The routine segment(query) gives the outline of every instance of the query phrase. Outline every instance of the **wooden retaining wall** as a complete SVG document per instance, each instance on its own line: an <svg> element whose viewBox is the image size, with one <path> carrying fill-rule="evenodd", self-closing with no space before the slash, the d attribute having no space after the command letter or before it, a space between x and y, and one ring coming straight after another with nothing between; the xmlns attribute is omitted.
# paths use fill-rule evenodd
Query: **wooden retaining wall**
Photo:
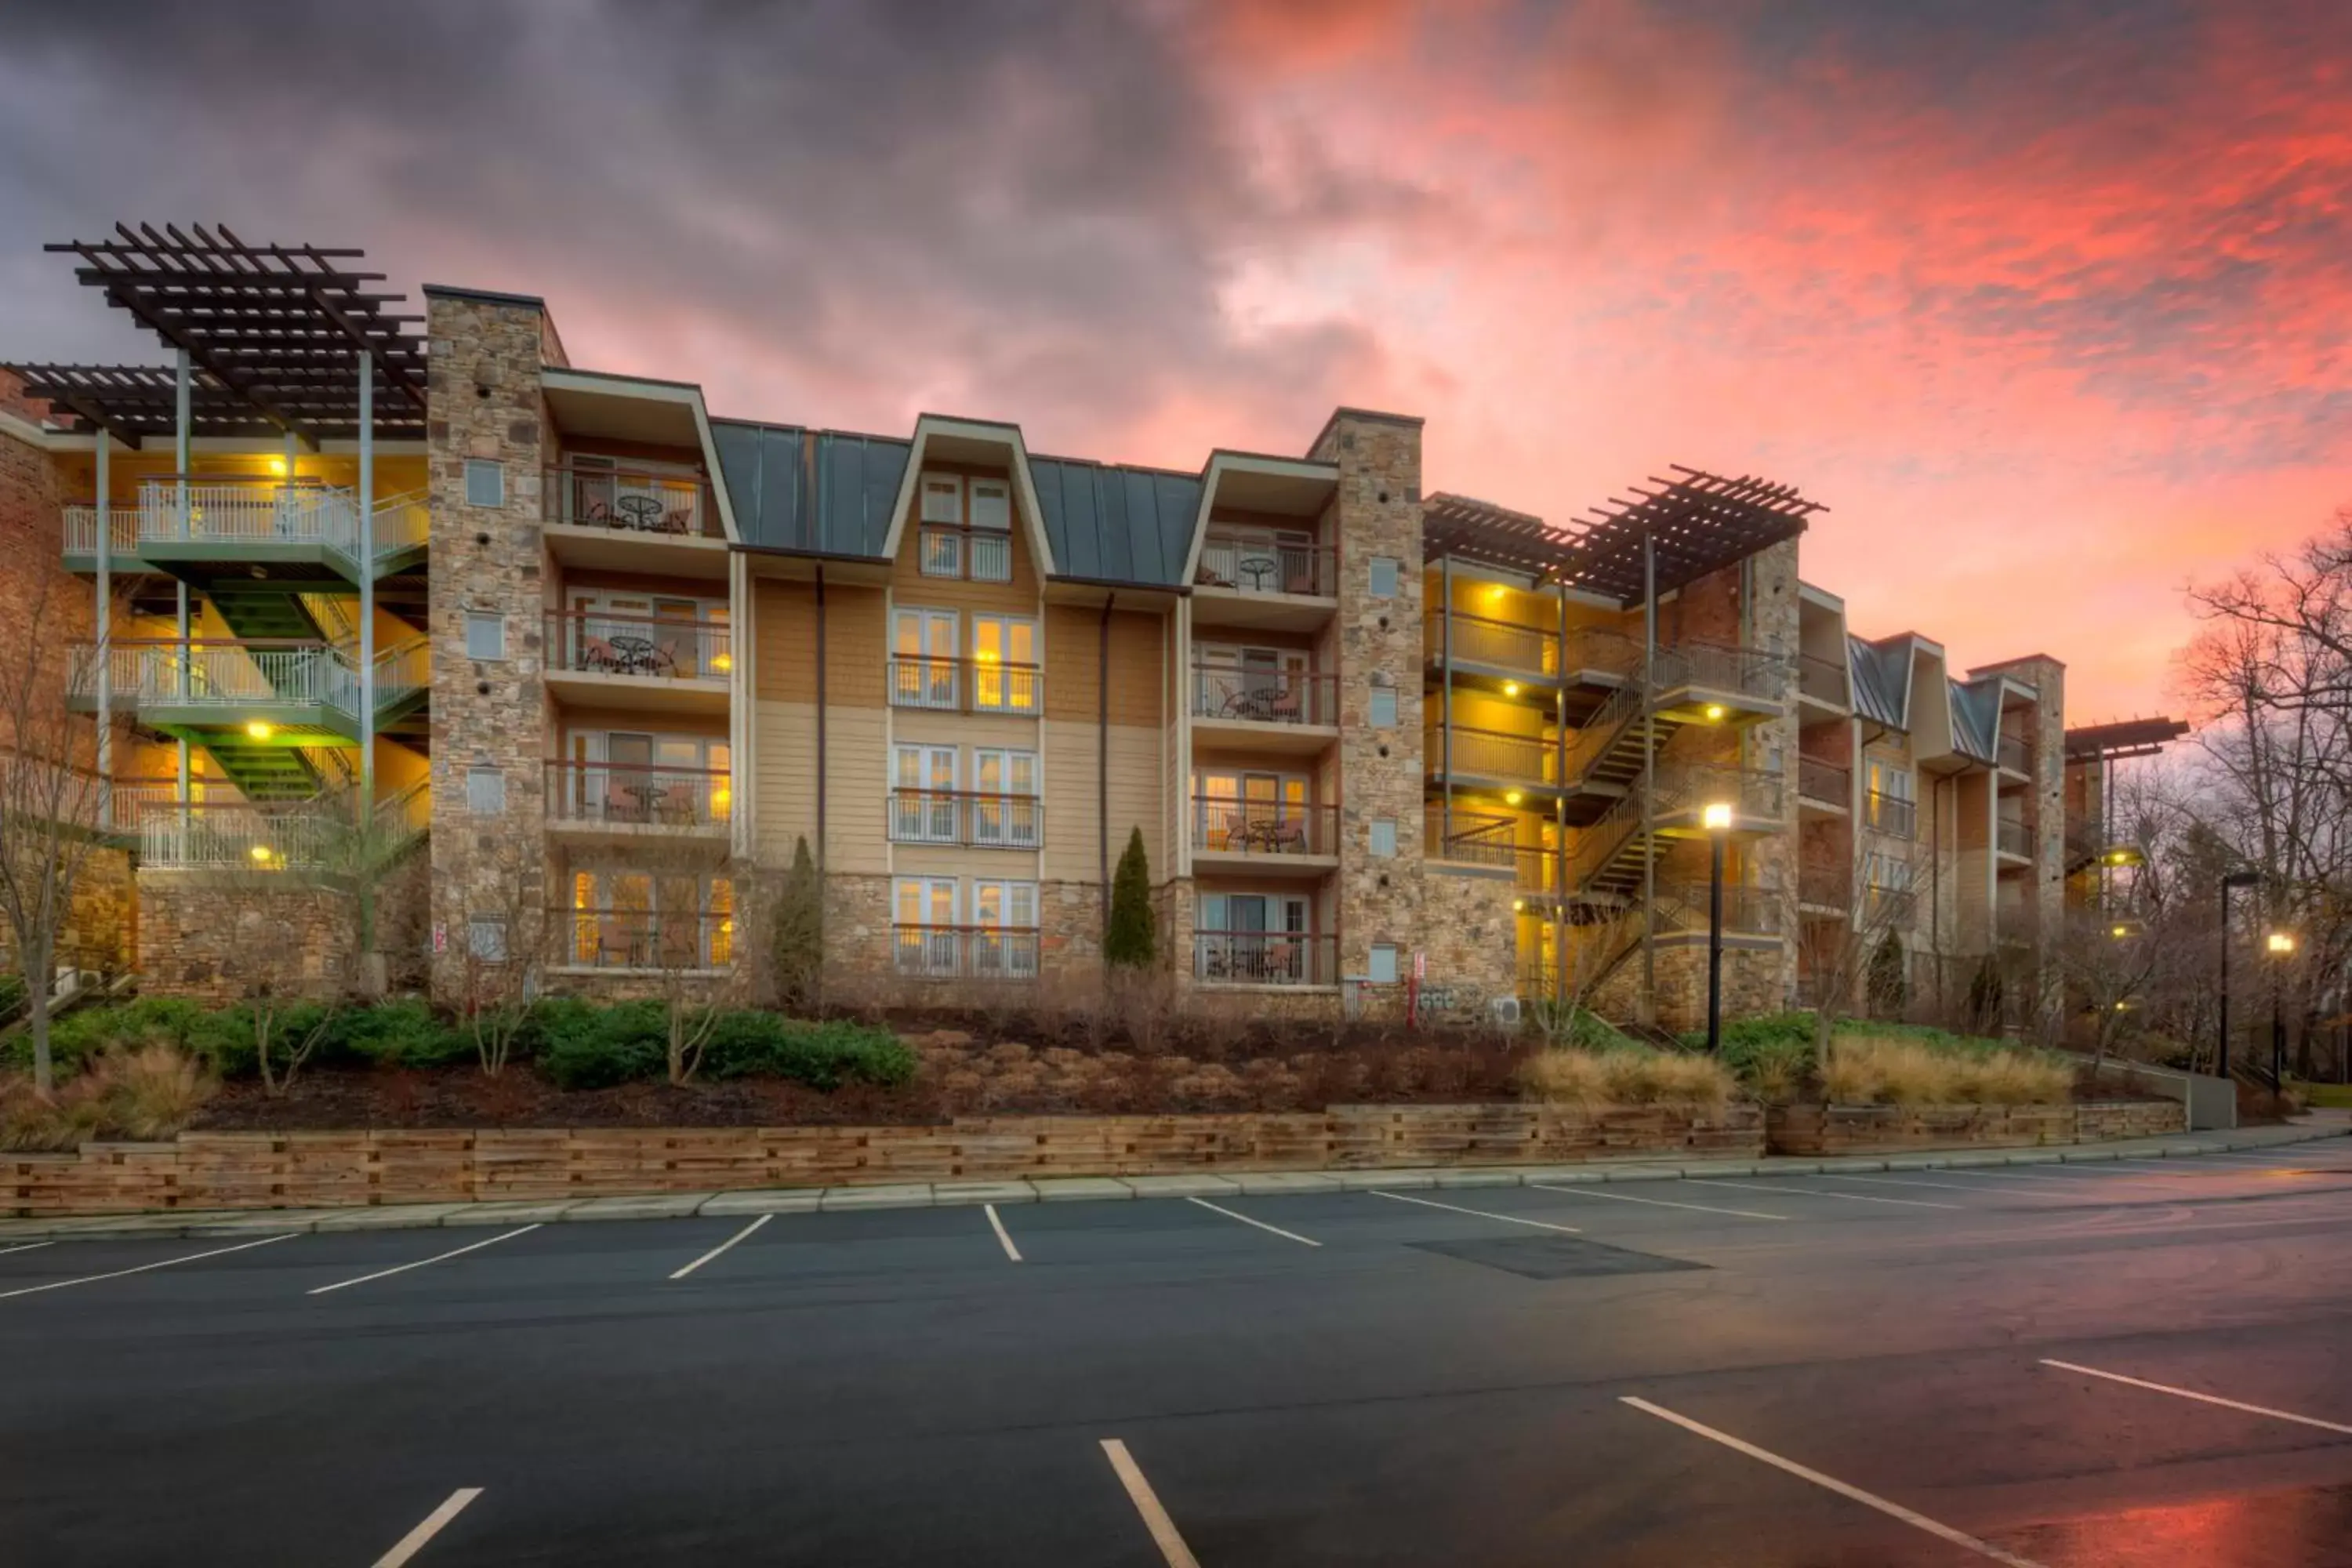
<svg viewBox="0 0 2352 1568"><path fill-rule="evenodd" d="M1590 1114L1536 1104L1336 1107L1320 1113L1139 1116L978 1117L934 1126L187 1133L173 1142L89 1144L72 1154L0 1154L0 1211L16 1217L148 1210L330 1206L803 1186L1259 1170L1379 1169L1694 1155L1755 1158L1764 1148L1764 1114L1741 1104L1705 1117L1643 1108Z"/></svg>
<svg viewBox="0 0 2352 1568"><path fill-rule="evenodd" d="M1771 1108L1768 1115L1767 1142L1773 1154L1827 1156L1979 1147L2037 1146L2185 1133L2185 1107L2176 1100L2098 1102L2055 1106L1793 1106Z"/></svg>

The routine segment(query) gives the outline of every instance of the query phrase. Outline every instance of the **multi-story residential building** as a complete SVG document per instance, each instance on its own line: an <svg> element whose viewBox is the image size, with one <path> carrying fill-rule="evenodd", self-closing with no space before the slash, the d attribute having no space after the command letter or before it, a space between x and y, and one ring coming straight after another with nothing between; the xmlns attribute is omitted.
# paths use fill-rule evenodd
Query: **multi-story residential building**
<svg viewBox="0 0 2352 1568"><path fill-rule="evenodd" d="M384 921L446 990L459 963L543 943L551 983L592 988L734 965L747 890L806 846L823 872L830 963L907 986L947 979L1021 984L1097 971L1112 865L1137 835L1150 863L1163 954L1181 985L1296 1010L1579 994L1608 1012L1683 1025L1702 1006L1712 854L1723 854L1728 986L1736 1008L1784 1006L1857 920L1926 981L2044 931L2060 906L2063 668L2042 657L1950 675L1932 641L1850 636L1841 602L1799 578L1811 503L1786 487L1685 471L1569 528L1423 487L1420 420L1342 407L1295 457L1220 448L1191 473L1029 453L1018 425L927 414L897 437L713 417L697 386L574 366L541 300L428 285L422 318L394 315L354 255L129 231L79 251L90 281L176 351L161 367L21 366L0 418L0 507L43 543L5 569L70 574L84 634L70 700L98 716L138 914L117 961L164 989L234 990L237 900L267 897L358 823L415 921Z"/></svg>

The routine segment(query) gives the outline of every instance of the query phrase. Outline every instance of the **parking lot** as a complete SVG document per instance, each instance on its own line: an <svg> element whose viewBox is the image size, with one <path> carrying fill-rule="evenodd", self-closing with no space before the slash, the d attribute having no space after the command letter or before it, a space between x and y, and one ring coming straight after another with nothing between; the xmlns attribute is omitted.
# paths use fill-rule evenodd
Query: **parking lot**
<svg viewBox="0 0 2352 1568"><path fill-rule="evenodd" d="M2268 1152L2095 1164L1476 1188L1458 1187L292 1235L0 1244L0 1560L8 1563L482 1564L656 1563L1202 1564L1386 1563L2283 1565L2352 1563L2352 1142L2334 1139Z"/></svg>

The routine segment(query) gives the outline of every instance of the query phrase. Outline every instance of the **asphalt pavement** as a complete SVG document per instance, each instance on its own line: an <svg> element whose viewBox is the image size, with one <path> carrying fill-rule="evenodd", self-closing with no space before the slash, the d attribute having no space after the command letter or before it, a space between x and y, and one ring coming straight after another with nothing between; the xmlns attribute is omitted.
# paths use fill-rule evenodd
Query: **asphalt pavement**
<svg viewBox="0 0 2352 1568"><path fill-rule="evenodd" d="M2133 1163L1167 1198L388 1230L0 1242L0 1563L12 1564L1603 1564L1816 1568L1999 1563L2060 1568L2352 1565L2352 1141Z"/></svg>

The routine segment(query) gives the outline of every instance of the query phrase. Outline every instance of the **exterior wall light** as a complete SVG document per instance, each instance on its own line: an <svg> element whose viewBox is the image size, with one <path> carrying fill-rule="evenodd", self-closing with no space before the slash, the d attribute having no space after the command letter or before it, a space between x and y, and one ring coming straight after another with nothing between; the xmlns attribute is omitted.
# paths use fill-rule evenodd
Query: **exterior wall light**
<svg viewBox="0 0 2352 1568"><path fill-rule="evenodd" d="M268 865L272 857L272 850L266 845L257 844L251 847L249 853L252 859L258 864Z"/></svg>
<svg viewBox="0 0 2352 1568"><path fill-rule="evenodd" d="M1518 683L1514 680L1505 680L1502 687L1504 694L1507 697L1515 697L1519 694L1520 688Z"/></svg>
<svg viewBox="0 0 2352 1568"><path fill-rule="evenodd" d="M1720 721L1726 717L1727 710L1723 704L1710 703L1706 706L1704 711L1706 719L1710 722Z"/></svg>
<svg viewBox="0 0 2352 1568"><path fill-rule="evenodd" d="M267 740L274 733L273 726L266 721L247 721L245 727L247 734L252 739L257 741Z"/></svg>
<svg viewBox="0 0 2352 1568"><path fill-rule="evenodd" d="M1524 797L1522 792L1517 790L1510 790L1506 793L1505 799L1507 805L1517 806L1521 803Z"/></svg>

